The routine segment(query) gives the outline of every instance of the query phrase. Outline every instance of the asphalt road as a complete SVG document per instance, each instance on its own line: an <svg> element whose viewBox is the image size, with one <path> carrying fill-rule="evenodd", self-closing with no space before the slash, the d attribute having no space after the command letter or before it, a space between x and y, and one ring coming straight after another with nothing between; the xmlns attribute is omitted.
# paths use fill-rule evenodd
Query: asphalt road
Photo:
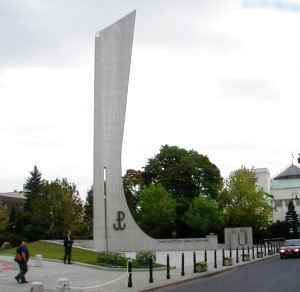
<svg viewBox="0 0 300 292"><path fill-rule="evenodd" d="M158 291L179 292L183 291L194 292L241 292L296 292L300 291L300 259L290 259L280 260L279 256L267 260L247 265L210 277L200 279L170 287L161 289Z"/></svg>

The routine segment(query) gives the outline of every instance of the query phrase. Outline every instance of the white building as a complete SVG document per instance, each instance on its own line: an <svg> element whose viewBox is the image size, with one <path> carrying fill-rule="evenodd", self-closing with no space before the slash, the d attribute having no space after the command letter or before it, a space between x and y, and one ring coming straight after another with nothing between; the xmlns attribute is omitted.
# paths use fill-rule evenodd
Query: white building
<svg viewBox="0 0 300 292"><path fill-rule="evenodd" d="M14 191L16 192L0 193L0 207L3 207L7 209L11 209L13 207L17 209L22 210L25 202L26 198L23 192L18 192Z"/></svg>
<svg viewBox="0 0 300 292"><path fill-rule="evenodd" d="M300 168L293 164L292 164L278 175L271 179L268 169L256 169L257 179L257 184L263 188L265 192L270 193L273 197L273 201L272 205L273 209L273 222L281 221L285 221L285 216L288 209L288 205L291 200L293 200L297 214L300 215Z"/></svg>

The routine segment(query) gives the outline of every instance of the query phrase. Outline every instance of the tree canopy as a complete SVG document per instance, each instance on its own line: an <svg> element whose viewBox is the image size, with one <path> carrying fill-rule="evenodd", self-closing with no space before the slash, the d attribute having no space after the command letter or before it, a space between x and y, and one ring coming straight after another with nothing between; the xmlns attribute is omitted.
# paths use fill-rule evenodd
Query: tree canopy
<svg viewBox="0 0 300 292"><path fill-rule="evenodd" d="M153 158L149 159L144 171L145 183L148 185L152 183L159 183L163 185L165 189L177 198L188 198L190 199L201 195L213 198L217 198L219 192L222 188L222 180L219 169L212 163L210 161L207 156L202 155L193 150L188 151L188 150L174 146L163 145L161 148L159 153Z"/></svg>
<svg viewBox="0 0 300 292"><path fill-rule="evenodd" d="M220 205L224 208L225 222L227 226L251 226L255 231L266 227L270 224L272 211L270 199L266 193L262 189L257 187L256 182L256 175L254 170L243 168L234 171L226 182L225 188L218 198Z"/></svg>
<svg viewBox="0 0 300 292"><path fill-rule="evenodd" d="M218 204L216 200L206 197L197 197L193 199L193 200L184 216L184 220L187 225L194 231L197 236L206 236L209 232L218 231L222 227L224 222L223 213Z"/></svg>
<svg viewBox="0 0 300 292"><path fill-rule="evenodd" d="M167 237L171 236L175 226L176 210L176 202L169 193L165 190L163 186L159 184L155 185L154 184L144 188L141 192L138 199L138 209L137 218L138 222L144 230L146 232L154 237L160 237L163 235Z"/></svg>

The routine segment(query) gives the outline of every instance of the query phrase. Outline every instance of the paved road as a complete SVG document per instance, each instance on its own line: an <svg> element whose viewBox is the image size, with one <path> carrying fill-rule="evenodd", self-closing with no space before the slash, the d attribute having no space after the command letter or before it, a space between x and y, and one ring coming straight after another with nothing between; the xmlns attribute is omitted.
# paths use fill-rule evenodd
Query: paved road
<svg viewBox="0 0 300 292"><path fill-rule="evenodd" d="M292 259L280 260L279 257L275 257L261 262L251 264L210 277L201 279L167 288L160 289L159 291L170 292L179 292L183 291L196 292L257 292L293 292L300 291L300 259Z"/></svg>

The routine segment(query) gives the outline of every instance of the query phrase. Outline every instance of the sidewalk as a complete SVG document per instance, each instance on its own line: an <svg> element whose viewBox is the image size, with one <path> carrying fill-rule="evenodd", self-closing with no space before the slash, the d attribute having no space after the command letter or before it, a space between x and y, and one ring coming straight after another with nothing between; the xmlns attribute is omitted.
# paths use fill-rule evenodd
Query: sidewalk
<svg viewBox="0 0 300 292"><path fill-rule="evenodd" d="M133 272L132 278L133 284L133 288L128 288L128 273L123 271L110 271L76 265L64 265L63 263L43 261L43 267L33 267L34 262L30 262L29 267L29 272L27 276L28 281L39 281L43 283L46 291L55 291L57 280L61 278L67 278L71 281L72 292L93 292L140 291L174 283L180 281L190 280L194 278L202 277L210 275L242 265L257 261L262 259L252 260L252 252L250 262L240 262L236 265L235 254L233 251L233 266L223 268L221 264L221 260L222 251L218 250L218 268L214 269L213 252L208 252L208 272L197 274L193 274L193 269L192 265L193 257L192 252L185 252L185 277L181 276L181 253L178 252L170 253L171 264L177 268L170 271L171 279L166 280L166 271L157 271L153 272L154 283L149 284L149 272ZM3 270L0 274L0 292L29 292L32 284L17 284L14 278L18 271L13 269L14 265L13 258L0 256L0 266ZM164 261L167 253L160 253L157 255L159 263ZM203 260L204 252L197 252L197 261ZM264 257L264 259L272 257Z"/></svg>

